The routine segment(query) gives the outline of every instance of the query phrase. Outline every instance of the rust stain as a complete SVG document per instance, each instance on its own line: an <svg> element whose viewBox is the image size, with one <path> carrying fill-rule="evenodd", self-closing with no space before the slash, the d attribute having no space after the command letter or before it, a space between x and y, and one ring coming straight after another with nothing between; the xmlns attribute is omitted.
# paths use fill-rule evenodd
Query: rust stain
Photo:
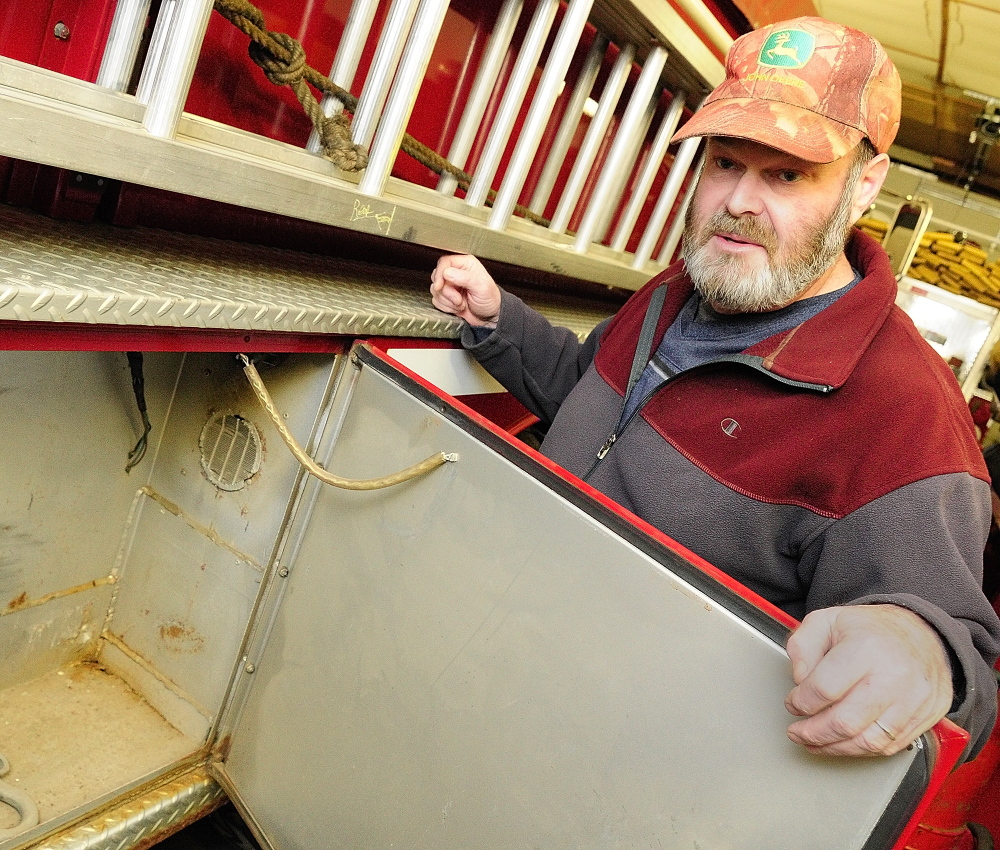
<svg viewBox="0 0 1000 850"><path fill-rule="evenodd" d="M227 734L217 743L213 751L213 756L220 761L224 761L228 758L232 743L231 735Z"/></svg>
<svg viewBox="0 0 1000 850"><path fill-rule="evenodd" d="M195 654L204 650L205 638L196 629L189 625L179 621L161 624L159 631L160 637L168 651L175 654Z"/></svg>
<svg viewBox="0 0 1000 850"><path fill-rule="evenodd" d="M24 592L10 601L5 609L0 609L0 616L31 607L36 607L53 600L103 586L116 584L117 576L111 575L73 587L53 592L34 599L29 598L27 592Z"/></svg>
<svg viewBox="0 0 1000 850"><path fill-rule="evenodd" d="M183 818L159 830L133 846L133 850L148 850L174 834L198 821L228 802L227 798L221 794L206 805L195 809Z"/></svg>

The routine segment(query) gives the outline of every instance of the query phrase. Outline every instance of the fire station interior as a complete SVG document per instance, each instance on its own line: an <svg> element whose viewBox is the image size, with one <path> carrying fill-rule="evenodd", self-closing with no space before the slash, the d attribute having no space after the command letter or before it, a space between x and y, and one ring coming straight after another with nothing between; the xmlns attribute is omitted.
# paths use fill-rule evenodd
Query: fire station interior
<svg viewBox="0 0 1000 850"><path fill-rule="evenodd" d="M257 843L206 766L227 756L228 719L239 699L267 590L292 548L310 478L266 412L238 354L249 354L291 439L315 455L346 418L357 375L354 346L365 341L455 398L466 415L533 451L541 436L533 416L480 374L431 378L427 362L451 364L461 323L432 310L427 292L430 271L442 251L476 251L503 285L582 338L675 254L698 147L667 148L668 131L695 108L718 69L722 42L771 19L817 12L863 26L850 3L599 2L569 48L543 32L525 91L544 90L546 58L568 49L568 84L553 90L552 121L539 125L543 148L561 148L554 167L527 155L522 182L512 194L499 179L441 189L448 176L415 146L388 159L370 205L358 206L359 173L336 172L317 156L316 130L291 87L276 85L247 54L248 36L221 13L206 14L204 39L192 66L180 136L146 148L140 103L143 63L158 50L156 21L184 14L184 1L21 0L0 18L0 90L11 122L36 114L36 129L0 129L0 376L4 508L0 541L0 848L84 847L92 829L127 847L252 847ZM992 353L1000 341L1000 201L993 144L998 124L995 96L948 83L926 90L904 74L904 137L882 194L858 226L884 244L898 272L899 304L952 368L967 400L984 453L1000 452L1000 381ZM454 160L462 114L509 2L443 4L435 52L398 134ZM1000 832L1000 742L992 741L971 771L957 772L942 818L907 845L918 850L987 850ZM330 69L355 4L259 0L270 31L295 34L313 67ZM147 792L191 800L167 828L124 839L94 817L120 818ZM371 3L370 36L355 60L355 96L400 3ZM494 152L485 121L459 155L467 171L495 153L497 174L519 167L515 143ZM110 83L106 47L129 6L140 23L122 79ZM697 37L689 50L658 50L651 38L663 6ZM1000 534L995 523L985 557L985 592L1000 605ZM634 122L632 148L619 154L610 134L593 140L586 128L602 119L614 128ZM508 23L514 48L527 49L541 0ZM499 52L497 77L513 86L517 49ZM381 458L363 458L350 473L360 477L391 472ZM484 94L482 113L503 115L504 85ZM526 107L512 112L512 139L533 124ZM549 24L571 20L576 4L553 3ZM621 155L617 180L593 163ZM927 122L928 96L952 124ZM579 107L581 125L560 134L564 116ZM231 154L201 159L221 138ZM944 18L971 4L941 0ZM478 191L481 207L469 213L463 201ZM571 83L589 74L594 96ZM373 126L369 152L376 163L380 145ZM970 112L968 142L957 114ZM406 27L422 21L414 3Z"/></svg>

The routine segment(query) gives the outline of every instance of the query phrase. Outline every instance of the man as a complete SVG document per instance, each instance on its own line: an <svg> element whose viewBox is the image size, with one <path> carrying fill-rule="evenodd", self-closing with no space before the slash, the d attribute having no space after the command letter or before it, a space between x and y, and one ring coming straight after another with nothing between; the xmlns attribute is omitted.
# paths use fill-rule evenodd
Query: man
<svg viewBox="0 0 1000 850"><path fill-rule="evenodd" d="M749 33L735 42L727 58L726 79L673 139L706 136L705 162L686 222L682 261L655 278L582 344L500 289L473 257L443 257L432 275L432 303L468 322L462 341L509 390L550 426L541 451L803 622L787 643L795 686L786 698L790 738L816 753L852 755L891 754L907 746L945 715L971 731L970 755L979 751L994 722L997 686L991 669L1000 648L1000 623L979 587L990 509L988 478L961 393L947 366L894 304L896 283L881 247L851 227L876 197L888 170L888 150L899 124L901 82L880 44L859 31L816 18L801 18Z"/></svg>

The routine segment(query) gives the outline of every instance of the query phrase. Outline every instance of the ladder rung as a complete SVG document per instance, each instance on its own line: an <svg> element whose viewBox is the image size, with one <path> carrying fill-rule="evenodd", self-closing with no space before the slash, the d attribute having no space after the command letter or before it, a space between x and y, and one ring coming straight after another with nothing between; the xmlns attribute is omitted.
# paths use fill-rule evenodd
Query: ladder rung
<svg viewBox="0 0 1000 850"><path fill-rule="evenodd" d="M359 183L359 190L364 194L381 195L394 163L422 81L448 7L448 0L421 0L404 49L394 84L390 93L371 148L368 164Z"/></svg>
<svg viewBox="0 0 1000 850"><path fill-rule="evenodd" d="M564 233L568 226L587 179L591 172L592 165L602 144L632 67L635 55L635 46L630 44L622 48L606 82L596 111L590 123L550 224L550 230L555 233Z"/></svg>
<svg viewBox="0 0 1000 850"><path fill-rule="evenodd" d="M558 7L558 0L539 0L520 51L509 79L499 108L466 195L466 203L472 206L479 207L484 205L501 159L535 71Z"/></svg>
<svg viewBox="0 0 1000 850"><path fill-rule="evenodd" d="M638 151L636 142L640 130L650 117L649 106L655 92L659 90L659 79L667 57L667 51L658 45L650 51L621 121L619 128L603 166L595 189L576 235L574 249L585 254L604 220L606 207L611 205L612 199L620 190L621 180L627 179L628 173L621 177L619 171L631 168L630 160Z"/></svg>
<svg viewBox="0 0 1000 850"><path fill-rule="evenodd" d="M674 96L658 130L641 173L638 178L628 205L619 222L611 246L613 250L624 251L647 198L669 145L669 141L679 123L685 100L685 92L679 91Z"/></svg>
<svg viewBox="0 0 1000 850"><path fill-rule="evenodd" d="M488 227L497 230L505 228L516 204L529 170L536 156L539 143L547 125L574 52L582 34L593 0L570 0L530 107L488 219Z"/></svg>
<svg viewBox="0 0 1000 850"><path fill-rule="evenodd" d="M529 208L538 215L542 215L579 125L580 121L606 54L610 39L597 33L579 72L572 94L567 105L558 131L547 156L545 165L534 190Z"/></svg>
<svg viewBox="0 0 1000 850"><path fill-rule="evenodd" d="M189 91L195 68L213 8L213 0L173 0L176 7L169 21L169 30L166 34L162 56L156 68L155 78L150 89L143 125L149 134L162 138L174 138Z"/></svg>
<svg viewBox="0 0 1000 850"><path fill-rule="evenodd" d="M449 151L448 159L453 165L464 169L468 156L481 125L491 95L495 87L517 23L523 10L523 0L504 0L486 47L457 130ZM437 188L442 194L453 195L459 182L450 174L441 175Z"/></svg>
<svg viewBox="0 0 1000 850"><path fill-rule="evenodd" d="M684 180L687 175L701 140L698 136L681 143L667 178L636 251L632 267L641 268L651 256Z"/></svg>
<svg viewBox="0 0 1000 850"><path fill-rule="evenodd" d="M366 148L370 146L377 127L418 6L419 0L393 0L366 79L351 126L353 142Z"/></svg>
<svg viewBox="0 0 1000 850"><path fill-rule="evenodd" d="M119 0L115 12L97 79L97 85L116 91L124 92L127 88L138 55L146 20L150 11L151 0Z"/></svg>

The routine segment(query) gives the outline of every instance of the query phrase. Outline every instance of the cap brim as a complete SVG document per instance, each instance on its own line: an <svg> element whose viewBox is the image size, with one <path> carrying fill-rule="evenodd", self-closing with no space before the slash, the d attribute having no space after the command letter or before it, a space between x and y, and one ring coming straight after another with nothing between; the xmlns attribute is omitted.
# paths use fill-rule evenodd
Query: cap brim
<svg viewBox="0 0 1000 850"><path fill-rule="evenodd" d="M840 158L855 148L865 136L862 131L824 117L804 108L784 103L753 98L730 98L707 103L672 137L671 144L696 136L723 136L747 139L769 146L810 162L827 163Z"/></svg>

